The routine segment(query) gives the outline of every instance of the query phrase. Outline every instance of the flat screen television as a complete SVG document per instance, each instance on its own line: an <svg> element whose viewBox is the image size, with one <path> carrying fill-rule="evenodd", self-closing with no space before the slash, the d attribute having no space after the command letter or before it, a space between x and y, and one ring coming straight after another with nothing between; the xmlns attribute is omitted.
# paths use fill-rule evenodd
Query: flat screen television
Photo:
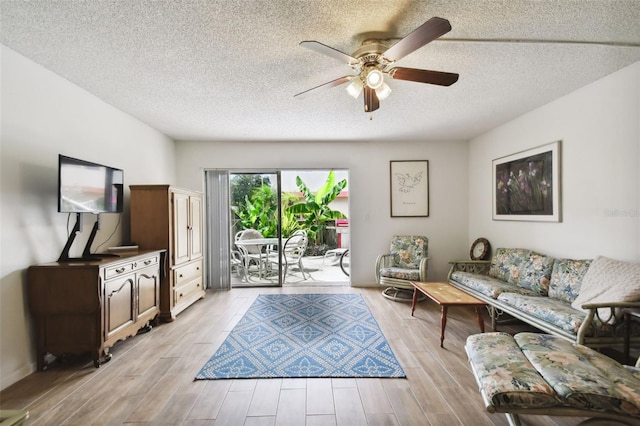
<svg viewBox="0 0 640 426"><path fill-rule="evenodd" d="M124 175L123 170L62 155L59 155L58 182L58 211L65 213L121 213L123 209Z"/></svg>

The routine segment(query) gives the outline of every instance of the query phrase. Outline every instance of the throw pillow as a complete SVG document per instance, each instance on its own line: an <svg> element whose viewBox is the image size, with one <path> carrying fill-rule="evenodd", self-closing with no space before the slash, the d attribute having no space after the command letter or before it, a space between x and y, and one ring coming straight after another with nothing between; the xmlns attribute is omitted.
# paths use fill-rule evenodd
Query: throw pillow
<svg viewBox="0 0 640 426"><path fill-rule="evenodd" d="M611 259L603 256L598 256L591 264L584 276L579 294L571 304L573 308L589 312L581 307L586 303L631 302L640 300L640 264ZM604 308L597 310L602 321L614 322L616 318L609 318L611 309Z"/></svg>

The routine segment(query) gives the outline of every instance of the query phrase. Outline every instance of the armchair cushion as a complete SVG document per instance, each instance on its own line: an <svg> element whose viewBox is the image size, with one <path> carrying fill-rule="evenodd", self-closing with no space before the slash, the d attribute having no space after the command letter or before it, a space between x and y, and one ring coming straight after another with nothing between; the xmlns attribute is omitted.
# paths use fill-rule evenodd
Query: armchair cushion
<svg viewBox="0 0 640 426"><path fill-rule="evenodd" d="M427 256L428 250L428 240L426 237L418 236L394 236L391 243L390 252L394 254L392 262L392 266L405 269L418 269L421 259Z"/></svg>
<svg viewBox="0 0 640 426"><path fill-rule="evenodd" d="M383 296L392 300L401 301L411 301L413 292L411 281L426 281L428 264L428 238L423 236L393 236L389 252L377 257L375 270L377 283L386 287L382 292Z"/></svg>
<svg viewBox="0 0 640 426"><path fill-rule="evenodd" d="M379 273L381 277L399 279L410 281L420 281L420 269L411 269L392 267L388 268L382 268Z"/></svg>

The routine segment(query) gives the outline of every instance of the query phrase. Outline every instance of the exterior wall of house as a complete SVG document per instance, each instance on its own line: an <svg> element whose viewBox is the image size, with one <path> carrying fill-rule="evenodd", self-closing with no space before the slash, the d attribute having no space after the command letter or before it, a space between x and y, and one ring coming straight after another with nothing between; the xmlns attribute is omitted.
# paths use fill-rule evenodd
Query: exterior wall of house
<svg viewBox="0 0 640 426"><path fill-rule="evenodd" d="M579 258L590 258L601 255L640 263L640 66L639 62L580 89L472 140L469 149L469 245L476 237L486 237L494 247L525 247L555 256ZM562 139L561 187L562 223L492 221L492 160L551 142Z"/></svg>
<svg viewBox="0 0 640 426"><path fill-rule="evenodd" d="M177 141L176 146L176 166L179 184L190 188L203 190L203 170L208 168L229 169L240 168L245 170L269 168L294 169L348 169L351 266L351 279L354 286L375 286L374 266L377 255L388 252L392 234L417 234L429 236L429 278L435 280L445 280L448 270L448 261L468 252L467 241L468 148L466 141L396 141L392 144L381 142L346 141L340 142L227 142ZM430 217L414 217L408 218L390 217L390 160L429 160L429 189Z"/></svg>
<svg viewBox="0 0 640 426"><path fill-rule="evenodd" d="M57 213L57 181L58 153L123 169L125 176L125 212L129 198L128 185L134 183L172 183L174 179L174 144L171 139L2 45L1 84L0 202L0 385L3 389L35 370L35 351L33 327L26 299L26 269L32 264L52 262L59 257L75 218L67 225L67 214ZM103 242L102 251L123 241L123 236L128 236L128 214L124 213L118 223L119 214L101 215L101 228L95 240L94 249ZM73 247L73 255L80 255L96 217L85 213L86 222Z"/></svg>

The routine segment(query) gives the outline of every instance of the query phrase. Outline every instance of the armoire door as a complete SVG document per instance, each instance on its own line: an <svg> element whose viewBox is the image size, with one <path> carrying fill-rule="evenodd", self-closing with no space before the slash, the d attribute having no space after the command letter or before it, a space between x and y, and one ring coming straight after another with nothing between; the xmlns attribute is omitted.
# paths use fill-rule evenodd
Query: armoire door
<svg viewBox="0 0 640 426"><path fill-rule="evenodd" d="M186 262L190 260L189 239L190 229L189 204L190 196L180 192L172 192L173 219L172 223L173 227L172 233L173 239L172 245L174 258L172 262L176 265Z"/></svg>

